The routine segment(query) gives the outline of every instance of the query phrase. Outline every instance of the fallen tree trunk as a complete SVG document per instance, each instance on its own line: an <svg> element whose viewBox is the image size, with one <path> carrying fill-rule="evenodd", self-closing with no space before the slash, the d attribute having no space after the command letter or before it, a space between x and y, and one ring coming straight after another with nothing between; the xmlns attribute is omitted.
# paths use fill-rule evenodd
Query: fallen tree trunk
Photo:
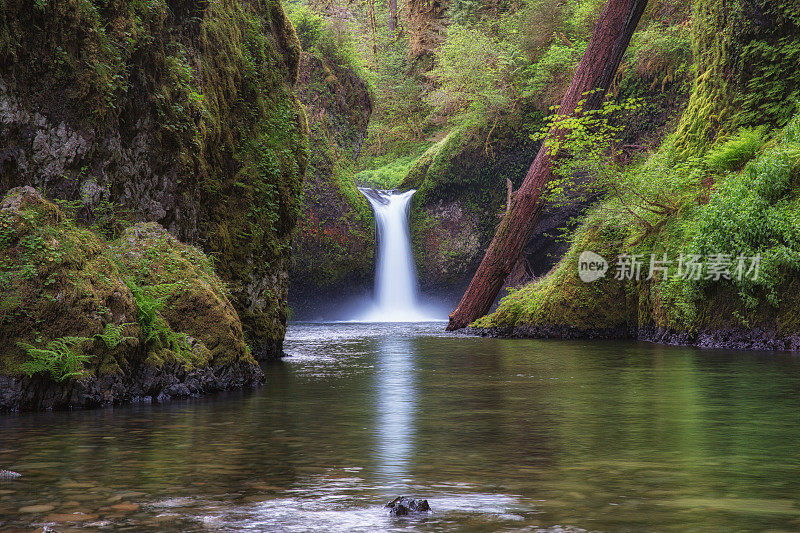
<svg viewBox="0 0 800 533"><path fill-rule="evenodd" d="M528 171L521 186L514 196L482 261L459 305L450 315L447 330L453 330L463 328L487 313L507 277L520 257L523 248L532 235L543 207L541 195L543 186L553 178L551 160L556 156L544 142ZM576 69L570 85L561 102L558 113L564 117L574 113L580 102L582 110L596 109L600 106L619 66L620 62L646 6L648 0L608 0L595 26L585 54ZM551 129L547 136L563 136L556 123Z"/></svg>

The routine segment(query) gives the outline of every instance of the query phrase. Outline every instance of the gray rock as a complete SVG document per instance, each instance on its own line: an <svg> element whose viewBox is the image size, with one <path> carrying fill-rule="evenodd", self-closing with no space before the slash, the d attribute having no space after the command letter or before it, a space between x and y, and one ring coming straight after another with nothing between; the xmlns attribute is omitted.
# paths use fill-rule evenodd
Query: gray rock
<svg viewBox="0 0 800 533"><path fill-rule="evenodd" d="M389 509L390 516L407 516L411 514L424 513L432 511L427 501L428 500L410 498L403 496L401 496L384 506Z"/></svg>

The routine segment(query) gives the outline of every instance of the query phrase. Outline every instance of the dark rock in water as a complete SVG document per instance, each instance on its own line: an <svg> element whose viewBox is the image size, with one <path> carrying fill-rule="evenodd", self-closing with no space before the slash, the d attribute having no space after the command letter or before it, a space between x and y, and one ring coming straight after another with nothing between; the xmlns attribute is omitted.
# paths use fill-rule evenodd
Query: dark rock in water
<svg viewBox="0 0 800 533"><path fill-rule="evenodd" d="M15 479L22 477L19 473L7 470L0 469L0 481L10 480Z"/></svg>
<svg viewBox="0 0 800 533"><path fill-rule="evenodd" d="M391 510L389 512L391 516L406 516L413 513L429 512L431 509L427 501L427 500L409 498L402 496L400 496L385 506Z"/></svg>

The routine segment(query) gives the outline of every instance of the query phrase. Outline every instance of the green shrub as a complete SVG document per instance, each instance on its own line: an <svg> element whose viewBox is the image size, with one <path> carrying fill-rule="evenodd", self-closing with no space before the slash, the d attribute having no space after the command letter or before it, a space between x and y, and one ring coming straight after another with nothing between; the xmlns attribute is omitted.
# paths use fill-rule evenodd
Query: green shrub
<svg viewBox="0 0 800 533"><path fill-rule="evenodd" d="M792 144L781 144L748 163L742 172L733 175L719 186L712 196L708 205L701 211L694 230L695 236L689 250L700 254L724 253L735 257L741 254L748 256L760 255L760 272L756 280L749 277L732 280L747 307L754 308L763 295L770 304L777 307L780 303L779 288L790 274L800 272L800 208L797 197L792 188L792 181L796 174L798 155ZM799 115L787 129L784 138L794 139ZM706 284L700 282L700 289Z"/></svg>
<svg viewBox="0 0 800 533"><path fill-rule="evenodd" d="M524 95L528 98L535 98L544 107L555 105L559 102L566 88L569 84L572 72L579 62L584 53L588 42L580 40L573 44L553 43L537 62L529 65L526 70L527 79L524 88Z"/></svg>
<svg viewBox="0 0 800 533"><path fill-rule="evenodd" d="M468 114L480 118L488 114L497 112L509 104L510 100L508 81L505 76L505 63L507 59L495 41L479 30L453 23L448 29L447 38L439 50L435 67L430 74L439 84L439 88L431 92L426 99L440 113L462 119Z"/></svg>
<svg viewBox="0 0 800 533"><path fill-rule="evenodd" d="M341 67L351 69L360 74L364 74L359 50L352 32L342 22L328 20L309 6L301 3L287 4L287 15L293 24L299 40L304 51L329 60Z"/></svg>

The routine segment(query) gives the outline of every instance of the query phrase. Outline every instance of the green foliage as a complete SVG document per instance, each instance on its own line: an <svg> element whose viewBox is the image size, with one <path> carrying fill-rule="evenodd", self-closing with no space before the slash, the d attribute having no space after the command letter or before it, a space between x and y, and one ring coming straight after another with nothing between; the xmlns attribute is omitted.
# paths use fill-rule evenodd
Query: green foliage
<svg viewBox="0 0 800 533"><path fill-rule="evenodd" d="M91 358L81 352L92 340L85 337L63 337L49 342L42 349L26 343L18 343L19 347L23 349L29 359L18 366L18 370L30 376L34 374L47 374L53 379L60 382L69 379L77 379L83 377L85 373L84 364Z"/></svg>
<svg viewBox="0 0 800 533"><path fill-rule="evenodd" d="M503 89L501 54L492 41L482 32L453 23L448 29L447 39L440 49L435 67L430 74L439 82L439 89L429 95L429 101L440 113L460 115L469 110L478 113L495 111L508 104L509 100Z"/></svg>
<svg viewBox="0 0 800 533"><path fill-rule="evenodd" d="M174 287L167 285L161 285L146 287L139 286L135 281L128 279L126 283L132 292L138 312L138 321L142 331L143 342L149 350L161 351L165 349L172 352L177 358L184 360L186 364L191 364L193 360L192 352L185 333L173 331L160 312Z"/></svg>
<svg viewBox="0 0 800 533"><path fill-rule="evenodd" d="M751 160L762 146L766 127L757 128L742 128L727 141L714 147L705 155L704 159L710 170L721 173L740 169L747 162Z"/></svg>
<svg viewBox="0 0 800 533"><path fill-rule="evenodd" d="M106 323L103 333L97 334L96 333L95 338L102 341L107 348L113 349L120 345L123 342L127 340L135 340L134 337L124 336L123 332L125 324L120 324Z"/></svg>
<svg viewBox="0 0 800 533"><path fill-rule="evenodd" d="M540 97L553 86L556 90L564 88L569 82L569 77L585 52L588 41L580 41L574 45L567 45L560 43L553 43L537 62L531 64L527 68L528 79L525 88L525 95L531 97ZM551 101L555 98L549 98L544 101Z"/></svg>
<svg viewBox="0 0 800 533"><path fill-rule="evenodd" d="M743 124L755 124L764 123L782 125L788 121L793 111L794 103L800 99L800 74L796 66L800 63L800 25L794 24L793 34L781 38L774 42L763 40L754 40L743 46L741 61L749 75L745 86L735 104L740 110L737 122Z"/></svg>
<svg viewBox="0 0 800 533"><path fill-rule="evenodd" d="M662 90L666 84L676 81L683 81L688 82L688 73L691 66L692 56L690 35L682 23L665 27L657 23L653 23L635 33L626 52L626 56L633 65L639 75L652 81L653 86L660 85Z"/></svg>
<svg viewBox="0 0 800 533"><path fill-rule="evenodd" d="M677 131L677 143L687 156L696 156L705 152L719 135L735 131L739 128L765 124L775 127L785 126L794 111L794 104L800 94L800 72L796 67L800 58L800 21L797 16L797 6L794 0L777 0L773 2L759 2L759 16L755 18L751 7L745 2L728 3L723 0L695 0L693 42L696 74L692 94Z"/></svg>
<svg viewBox="0 0 800 533"><path fill-rule="evenodd" d="M302 47L303 51L331 61L340 67L350 69L358 73L363 78L366 74L363 66L364 61L354 35L347 26L340 21L328 19L306 4L297 2L287 4L287 15L292 22Z"/></svg>
<svg viewBox="0 0 800 533"><path fill-rule="evenodd" d="M389 42L385 46L378 48L374 59L368 63L369 69L366 79L371 87L374 104L364 151L366 156L390 154L394 156L401 155L416 148L423 139L428 128L427 120L432 108L423 96L426 90L426 79L413 71L413 64L409 57L407 43Z"/></svg>
<svg viewBox="0 0 800 533"><path fill-rule="evenodd" d="M546 196L550 205L557 207L570 205L578 201L584 202L597 195L623 195L626 182L621 166L616 161L620 154L618 136L624 128L611 122L612 117L619 118L632 113L639 109L644 103L633 98L622 102L607 100L601 108L583 111L583 102L579 103L573 115L565 116L556 113L547 118L539 131L532 135L533 140L541 140L552 154L559 154L552 165L555 177L546 186Z"/></svg>
<svg viewBox="0 0 800 533"><path fill-rule="evenodd" d="M735 258L740 254L762 257L758 279L747 276L740 280L735 278L730 281L738 290L744 304L749 308L755 308L763 295L771 305L778 306L781 300L779 290L788 277L800 273L800 209L796 192L792 187L792 180L797 178L797 163L795 146L781 145L766 152L746 165L743 171L726 179L713 194L706 208L702 210L693 230L694 238L689 248L691 252L700 254L723 253ZM700 282L699 290L707 287L707 283ZM792 121L796 124L800 119L799 115Z"/></svg>
<svg viewBox="0 0 800 533"><path fill-rule="evenodd" d="M356 182L360 184L381 189L392 189L398 187L403 180L420 157L419 155L412 154L405 156L397 157L379 168L361 171L355 175Z"/></svg>

